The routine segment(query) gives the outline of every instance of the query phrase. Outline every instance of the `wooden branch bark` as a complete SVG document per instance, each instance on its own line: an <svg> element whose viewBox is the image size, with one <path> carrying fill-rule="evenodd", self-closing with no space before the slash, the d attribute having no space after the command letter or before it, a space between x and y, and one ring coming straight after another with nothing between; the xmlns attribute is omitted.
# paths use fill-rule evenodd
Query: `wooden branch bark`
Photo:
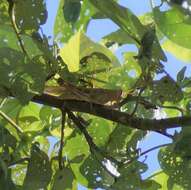
<svg viewBox="0 0 191 190"><path fill-rule="evenodd" d="M62 100L54 96L46 94L41 94L43 95L33 97L32 101L38 103L61 109L64 105L68 110L79 112L91 114L106 119L126 125L132 128L134 128L144 130L164 130L169 128L182 127L186 127L190 125L191 125L191 116L186 116L169 118L157 120L157 119L145 119L134 117L124 112L121 112L110 107L89 102L84 101L72 100Z"/></svg>

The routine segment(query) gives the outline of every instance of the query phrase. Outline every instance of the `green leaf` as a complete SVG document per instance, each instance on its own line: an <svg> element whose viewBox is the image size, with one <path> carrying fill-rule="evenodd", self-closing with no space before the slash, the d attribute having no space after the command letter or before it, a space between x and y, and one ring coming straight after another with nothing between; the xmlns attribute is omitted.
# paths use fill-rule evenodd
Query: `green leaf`
<svg viewBox="0 0 191 190"><path fill-rule="evenodd" d="M185 72L187 67L186 66L184 67L178 72L177 77L177 82L181 83L185 77Z"/></svg>
<svg viewBox="0 0 191 190"><path fill-rule="evenodd" d="M40 121L39 114L40 108L37 104L31 103L27 104L29 105L23 107L20 112L18 116L18 123L21 128L26 132L33 131L37 131L41 130L44 126L42 121Z"/></svg>
<svg viewBox="0 0 191 190"><path fill-rule="evenodd" d="M118 43L119 45L128 44L133 44L134 42L126 33L124 30L120 29L116 30L118 31L112 32L112 33L108 35L103 37L102 43L106 45L106 46L110 46L110 44L114 43Z"/></svg>
<svg viewBox="0 0 191 190"><path fill-rule="evenodd" d="M161 100L159 101L163 102L167 101L172 102L178 102L183 98L183 94L182 90L178 84L171 78L169 76L165 76L158 80L153 82L152 91L152 95L153 99L157 100Z"/></svg>
<svg viewBox="0 0 191 190"><path fill-rule="evenodd" d="M108 88L117 89L121 89L126 92L128 93L130 88L131 89L134 86L141 73L141 69L139 64L137 60L134 58L136 54L132 52L127 52L129 53L124 53L124 64L118 67L114 68L109 72L105 73L103 73L104 77L103 75L104 80L108 74L108 80L106 85L104 85Z"/></svg>
<svg viewBox="0 0 191 190"><path fill-rule="evenodd" d="M103 165L103 160L98 161L97 159L92 156L88 156L80 167L80 171L84 177L88 180L88 183L87 187L90 188L96 188L100 187L101 188L105 188L112 185L110 184L113 184L114 180L114 178L105 170L101 164L102 163Z"/></svg>
<svg viewBox="0 0 191 190"><path fill-rule="evenodd" d="M22 187L23 183L26 173L26 164L21 164L23 165L15 165L13 170L12 168L12 176L11 176L13 180L16 185ZM19 190L21 189L16 189Z"/></svg>
<svg viewBox="0 0 191 190"><path fill-rule="evenodd" d="M84 162L85 158L89 155L89 147L84 137L76 132L77 131L74 131L67 140L63 150L64 154L67 155L68 159L71 160L72 160L79 156L83 158L79 161L81 162L75 163L75 162L70 164L72 170L74 174L77 181L81 184L87 186L88 182L88 180L81 174L79 166Z"/></svg>
<svg viewBox="0 0 191 190"><path fill-rule="evenodd" d="M17 189L11 178L11 170L8 171L8 175L5 179L5 177L3 173L0 177L0 189L8 190L12 189L10 190L17 190Z"/></svg>
<svg viewBox="0 0 191 190"><path fill-rule="evenodd" d="M46 188L49 183L51 179L52 172L48 156L43 152L34 144L32 147L31 152L31 156L27 169L27 171L23 186L24 189L31 190L38 189L42 189Z"/></svg>
<svg viewBox="0 0 191 190"><path fill-rule="evenodd" d="M16 23L19 29L23 32L29 32L36 31L39 29L40 25L45 24L47 17L47 12L45 2L42 0L32 0L34 1L29 0L21 1L23 0L18 0L13 4L15 4L15 8L14 10Z"/></svg>
<svg viewBox="0 0 191 190"><path fill-rule="evenodd" d="M139 20L129 9L122 6L115 2L116 1L110 0L105 1L99 0L90 0L90 2L106 16L115 22L119 27L125 31L130 38L136 42L140 42L144 33L145 29L144 27Z"/></svg>
<svg viewBox="0 0 191 190"><path fill-rule="evenodd" d="M190 17L183 13L179 8L175 7L172 8L172 9L165 11L161 11L157 8L154 9L154 15L155 21L158 27L165 36L170 40L180 46L190 49L191 47L190 40L191 26L191 22Z"/></svg>
<svg viewBox="0 0 191 190"><path fill-rule="evenodd" d="M10 24L10 20L8 12L8 4L6 0L1 0L0 3L0 22L1 26L3 24Z"/></svg>
<svg viewBox="0 0 191 190"><path fill-rule="evenodd" d="M66 144L64 148L64 150L63 150L70 160L74 159L76 156L83 155L88 155L89 153L89 148L87 143L83 136L75 132L70 136L71 137L67 139Z"/></svg>
<svg viewBox="0 0 191 190"><path fill-rule="evenodd" d="M127 189L125 190L140 189L145 189L141 186L145 186L145 181L142 180L140 174L145 171L147 170L147 165L143 163L136 161L132 162L134 163L128 164L128 165L124 167L120 167L119 170L119 171L121 175L116 179L114 184L112 185L112 189L120 190ZM156 187L155 189L157 189Z"/></svg>
<svg viewBox="0 0 191 190"><path fill-rule="evenodd" d="M81 0L65 0L65 2L63 8L64 17L67 23L75 23L79 17L81 9Z"/></svg>
<svg viewBox="0 0 191 190"><path fill-rule="evenodd" d="M75 34L64 47L64 48L61 49L60 54L60 55L65 63L68 65L68 68L70 72L75 72L79 70L80 53L80 41L81 33L79 32Z"/></svg>
<svg viewBox="0 0 191 190"><path fill-rule="evenodd" d="M17 37L12 27L8 25L2 24L0 30L0 48L3 47L8 47L16 50L21 51L21 47L19 45ZM30 36L26 35L21 35L22 40L24 44L25 49L30 57L31 58L32 58L38 55L42 55L42 53L33 40Z"/></svg>
<svg viewBox="0 0 191 190"><path fill-rule="evenodd" d="M8 130L1 125L0 126L0 146L3 147L5 145L12 148L14 150L16 147L17 140L16 139Z"/></svg>
<svg viewBox="0 0 191 190"><path fill-rule="evenodd" d="M163 172L160 172L160 173L153 177L152 179L154 180L162 186L157 190L169 190L168 187L168 180L169 176ZM176 184L173 185L173 190L185 190L180 186L179 186ZM153 190L152 188L148 188L148 190Z"/></svg>
<svg viewBox="0 0 191 190"><path fill-rule="evenodd" d="M1 169L5 177L5 180L8 176L8 168L6 163L0 156L0 171Z"/></svg>
<svg viewBox="0 0 191 190"><path fill-rule="evenodd" d="M186 48L177 44L172 41L168 40L166 40L162 45L163 49L168 52L172 54L172 55L178 59L187 63L190 63L191 59L191 50L190 48Z"/></svg>
<svg viewBox="0 0 191 190"><path fill-rule="evenodd" d="M16 119L19 113L22 108L22 106L19 102L18 100L14 99L8 99L3 105L1 108L1 110L11 118L15 118ZM1 121L0 119L2 126L3 126L6 127L4 126L8 127L6 125L7 121L5 122L1 117ZM12 132L15 130L9 130Z"/></svg>
<svg viewBox="0 0 191 190"><path fill-rule="evenodd" d="M71 169L66 167L65 166L62 170L58 170L55 175L53 180L54 182L52 189L53 190L68 190L77 189L77 185L75 181L74 180L75 178L73 173Z"/></svg>
<svg viewBox="0 0 191 190"><path fill-rule="evenodd" d="M141 48L139 49L139 53L138 57L142 58L145 57L149 59L150 60L154 60L154 64L156 61L156 64L158 60L167 61L167 59L163 51L157 38L155 29L156 28L148 26L150 27L147 27L147 30L143 36L141 40Z"/></svg>
<svg viewBox="0 0 191 190"><path fill-rule="evenodd" d="M107 35L102 38L102 43L106 45L107 46L109 46L113 44L114 43L118 43L119 46L126 44L134 44L134 42L132 38L128 36L126 32L122 29L118 29L118 30ZM148 25L153 23L154 22L153 19L153 15L151 13L148 13L144 14L140 16L139 15L140 22L144 25Z"/></svg>
<svg viewBox="0 0 191 190"><path fill-rule="evenodd" d="M167 150L161 150L159 154L159 156L160 164L165 173L169 176L167 184L168 182L168 186L170 182L171 186L173 185L171 184L178 184L185 188L190 187L190 183L189 181L190 175L188 171L190 169L186 169L190 164L189 165L188 161L184 160L179 156L172 153L170 150L166 149ZM168 161L172 160L171 161L171 162Z"/></svg>
<svg viewBox="0 0 191 190"><path fill-rule="evenodd" d="M71 23L67 23L63 15L63 8L67 0L61 0L59 6L57 13L56 20L54 24L54 37L59 43L62 42L67 42L75 33L75 31L77 31L80 29L85 32L92 15L95 13L95 9L88 0L83 0L82 4L81 5L81 9L80 13L79 18L80 19L76 20L77 14L76 12L71 15L75 14L76 17L75 18L76 22L71 25ZM72 3L72 1L79 2L79 0L70 0ZM72 13L69 13L67 14L71 14Z"/></svg>
<svg viewBox="0 0 191 190"><path fill-rule="evenodd" d="M104 146L107 141L108 141L110 135L114 128L114 125L110 122L106 120L99 118L92 118L92 120L90 124L89 126L88 124L88 131L90 135L91 135L94 142L95 143L99 146Z"/></svg>
<svg viewBox="0 0 191 190"><path fill-rule="evenodd" d="M111 134L109 139L106 145L105 144L106 151L110 153L110 155L114 157L119 160L127 160L136 156L137 152L137 141L142 139L143 138L145 133L140 131L133 130L130 128L126 126L121 125L117 125L116 127ZM117 138L117 142L116 140Z"/></svg>

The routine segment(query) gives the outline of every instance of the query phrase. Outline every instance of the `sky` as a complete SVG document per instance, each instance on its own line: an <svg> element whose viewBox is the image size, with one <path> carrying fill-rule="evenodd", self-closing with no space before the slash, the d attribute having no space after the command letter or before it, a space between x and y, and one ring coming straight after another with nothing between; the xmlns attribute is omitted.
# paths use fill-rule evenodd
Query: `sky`
<svg viewBox="0 0 191 190"><path fill-rule="evenodd" d="M90 23L90 24L87 31L87 34L91 39L95 41L99 41L104 35L108 34L117 29L117 27L112 21L106 20L95 20ZM120 4L125 6L132 10L136 15L140 15L149 11L150 11L150 4L149 0L141 0L141 4L139 0L120 0L119 2ZM180 61L179 61L172 55L168 53L167 54L168 61L169 62L165 63L165 67L168 73L174 78L176 78L176 73L181 70L182 67L187 66L187 70L186 74L191 73L191 67L188 63L184 63ZM166 137L157 134L157 133L152 132L147 135L147 138L140 143L139 147L140 147L142 151L144 151L154 146L171 142L171 140ZM47 5L49 16L48 14L48 19L47 23L43 28L44 33L48 35L48 36L52 36L53 32L54 20L55 18L59 0L47 0ZM143 179L149 176L154 172L158 171L160 167L157 161L157 154L158 150L155 150L150 153L145 161L149 166L149 170L142 175ZM135 47L131 45L126 45L118 51L116 53L117 56L121 61L122 57L122 52L135 50ZM79 190L84 190L84 188L80 186ZM144 160L146 158L142 157L144 158L140 158L140 160ZM159 3L159 1L154 1ZM173 132L172 129L171 132Z"/></svg>

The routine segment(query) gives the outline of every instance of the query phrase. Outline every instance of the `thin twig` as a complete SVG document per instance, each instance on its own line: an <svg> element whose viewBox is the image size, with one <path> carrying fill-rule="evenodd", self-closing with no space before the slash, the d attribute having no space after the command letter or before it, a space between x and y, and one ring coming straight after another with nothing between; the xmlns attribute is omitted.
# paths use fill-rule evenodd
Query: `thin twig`
<svg viewBox="0 0 191 190"><path fill-rule="evenodd" d="M171 139L175 138L173 137L175 136L171 135L164 131L158 130L155 131L155 132L165 136L166 137L170 138Z"/></svg>
<svg viewBox="0 0 191 190"><path fill-rule="evenodd" d="M19 160L12 162L7 166L10 167L11 167L18 164L22 164L24 162L28 161L29 163L30 158L29 157L26 157L22 158Z"/></svg>
<svg viewBox="0 0 191 190"><path fill-rule="evenodd" d="M0 103L0 110L2 108L5 103L7 99L8 98L6 98L2 99L2 101Z"/></svg>
<svg viewBox="0 0 191 190"><path fill-rule="evenodd" d="M141 153L140 154L138 157L138 158L150 152L163 147L170 145L172 143L165 143L167 144L158 145L147 150Z"/></svg>
<svg viewBox="0 0 191 190"><path fill-rule="evenodd" d="M132 96L130 93L127 97L122 100L118 106L120 107L129 102L138 100L137 102L137 103L141 104L147 109L157 109L157 107L168 109L174 109L180 112L182 116L184 115L184 111L183 109L176 106L167 106L159 104L154 104L144 99L147 97L141 97L140 95L139 100L138 97L139 96Z"/></svg>
<svg viewBox="0 0 191 190"><path fill-rule="evenodd" d="M95 152L92 150L98 151L96 152L101 152L95 143L94 143L92 138L89 134L86 129L83 125L78 119L71 111L67 110L66 111L67 113L69 118L71 119L78 128L84 135L89 146L90 150L90 152L94 153L92 152Z"/></svg>
<svg viewBox="0 0 191 190"><path fill-rule="evenodd" d="M23 134L23 131L11 118L2 111L0 109L0 116L3 118L9 123L16 129L18 133Z"/></svg>
<svg viewBox="0 0 191 190"><path fill-rule="evenodd" d="M62 116L61 131L61 136L60 145L58 158L59 166L60 171L63 167L62 157L62 153L64 142L64 132L66 117L66 110L65 112L64 108L60 111L62 111Z"/></svg>
<svg viewBox="0 0 191 190"><path fill-rule="evenodd" d="M26 50L25 49L23 42L19 33L15 22L14 11L14 4L13 0L7 0L9 4L9 6L8 11L11 22L11 24L17 37L19 44L21 48L21 49L25 55L29 58L29 56Z"/></svg>
<svg viewBox="0 0 191 190"><path fill-rule="evenodd" d="M159 171L153 174L147 178L148 179L146 180L151 179L156 176L162 173L164 173L164 171L160 170L162 171Z"/></svg>
<svg viewBox="0 0 191 190"><path fill-rule="evenodd" d="M157 105L158 107L168 109L174 109L182 113L181 114L183 117L184 113L184 110L183 109L176 106L166 106L158 104Z"/></svg>
<svg viewBox="0 0 191 190"><path fill-rule="evenodd" d="M153 147L139 154L139 155L132 159L125 163L129 164L141 157L150 152L163 147L170 145L172 143L166 143L168 144L164 144Z"/></svg>

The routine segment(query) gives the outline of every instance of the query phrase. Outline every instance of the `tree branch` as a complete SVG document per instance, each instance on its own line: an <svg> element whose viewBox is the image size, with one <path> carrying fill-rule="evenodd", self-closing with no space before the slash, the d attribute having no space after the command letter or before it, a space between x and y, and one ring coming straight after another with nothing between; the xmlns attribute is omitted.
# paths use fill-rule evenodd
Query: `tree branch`
<svg viewBox="0 0 191 190"><path fill-rule="evenodd" d="M42 104L61 109L63 105L67 109L78 112L86 113L107 119L111 121L117 122L121 124L129 126L129 127L144 130L153 130L151 131L170 129L168 128L183 127L187 127L191 125L191 116L184 116L169 118L157 120L158 119L150 119L144 118L146 119L135 117L131 117L131 115L111 108L112 107L108 106L97 104L90 102L75 100L63 100L51 95L46 94L42 94L42 95L33 97L32 101Z"/></svg>
<svg viewBox="0 0 191 190"><path fill-rule="evenodd" d="M95 151L100 152L98 153L102 152L100 150L95 143L94 143L92 138L89 134L86 129L80 121L71 111L67 110L66 111L67 113L69 118L70 118L82 133L84 136L89 146L91 154L92 153Z"/></svg>

